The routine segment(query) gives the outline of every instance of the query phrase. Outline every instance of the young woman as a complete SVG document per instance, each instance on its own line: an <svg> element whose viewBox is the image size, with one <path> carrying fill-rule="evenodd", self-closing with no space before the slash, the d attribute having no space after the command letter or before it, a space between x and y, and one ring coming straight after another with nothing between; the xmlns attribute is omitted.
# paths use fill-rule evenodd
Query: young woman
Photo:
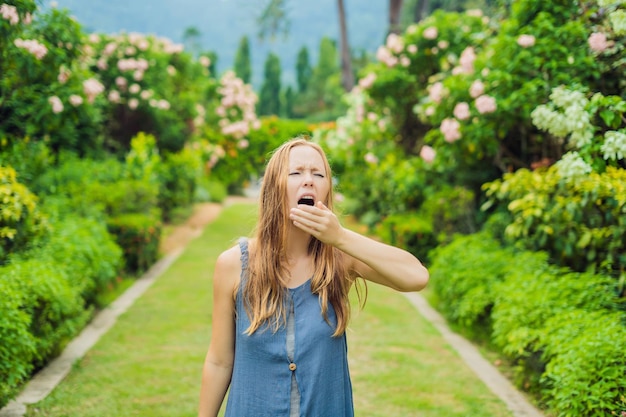
<svg viewBox="0 0 626 417"><path fill-rule="evenodd" d="M352 390L347 361L346 329L350 313L349 290L357 277L401 291L419 291L425 287L429 278L428 270L409 252L373 240L342 227L333 211L332 175L326 156L319 145L297 137L279 147L268 162L259 199L259 218L254 238L240 240L239 244L222 253L217 260L213 279L214 291L211 340L203 370L199 417L216 417L229 388L226 410L226 417L349 417L353 416Z"/></svg>

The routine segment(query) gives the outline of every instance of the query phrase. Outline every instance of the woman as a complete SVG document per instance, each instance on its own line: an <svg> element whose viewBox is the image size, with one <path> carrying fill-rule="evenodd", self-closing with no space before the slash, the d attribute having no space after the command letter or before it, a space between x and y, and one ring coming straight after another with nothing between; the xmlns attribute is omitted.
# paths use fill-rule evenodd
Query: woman
<svg viewBox="0 0 626 417"><path fill-rule="evenodd" d="M410 252L380 243L342 227L333 212L332 175L326 156L318 145L298 137L279 147L268 162L261 189L257 229L253 238L245 240L220 255L215 266L212 335L203 370L199 417L213 417L217 415L229 387L226 417L287 417L296 416L319 417L353 417L352 389L348 369L345 331L349 320L349 290L357 277L403 291L419 291L425 287L429 277L427 269Z"/></svg>

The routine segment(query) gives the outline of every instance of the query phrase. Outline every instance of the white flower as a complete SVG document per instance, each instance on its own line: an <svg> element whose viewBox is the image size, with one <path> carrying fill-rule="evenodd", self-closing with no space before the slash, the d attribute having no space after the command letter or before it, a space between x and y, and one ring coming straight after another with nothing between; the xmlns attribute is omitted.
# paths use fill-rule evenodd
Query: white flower
<svg viewBox="0 0 626 417"><path fill-rule="evenodd" d="M626 156L626 133L623 131L607 131L605 134L605 140L601 148L602 153L605 160L623 160Z"/></svg>
<svg viewBox="0 0 626 417"><path fill-rule="evenodd" d="M568 152L555 164L560 176L565 179L574 179L582 177L592 172L592 167L584 161L578 152Z"/></svg>

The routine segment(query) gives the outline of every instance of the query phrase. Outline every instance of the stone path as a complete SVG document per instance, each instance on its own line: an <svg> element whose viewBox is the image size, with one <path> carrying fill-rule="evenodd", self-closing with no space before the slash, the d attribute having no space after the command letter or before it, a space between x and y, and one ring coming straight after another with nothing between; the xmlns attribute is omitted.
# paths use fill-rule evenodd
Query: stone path
<svg viewBox="0 0 626 417"><path fill-rule="evenodd" d="M83 357L90 348L115 324L117 317L126 311L178 257L190 241L201 234L204 227L219 215L222 205L207 203L198 206L191 217L182 225L176 228L164 241L161 249L164 256L123 294L109 306L98 314L94 319L66 348L58 358L54 360L45 368L33 377L16 399L0 410L0 417L23 417L27 406L43 400L65 377L71 370L74 363ZM497 368L487 361L471 343L449 329L443 317L431 307L419 293L406 293L406 297L425 318L430 321L443 337L492 392L504 402L515 417L543 417L544 415L535 407L499 372ZM253 201L254 196L249 194L247 198L230 198L224 203L228 205L242 200Z"/></svg>

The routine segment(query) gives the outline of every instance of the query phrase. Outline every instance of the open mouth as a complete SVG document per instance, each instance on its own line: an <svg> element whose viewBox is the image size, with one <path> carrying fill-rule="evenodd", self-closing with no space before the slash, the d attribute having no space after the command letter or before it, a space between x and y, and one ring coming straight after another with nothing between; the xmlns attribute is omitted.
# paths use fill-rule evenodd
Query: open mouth
<svg viewBox="0 0 626 417"><path fill-rule="evenodd" d="M312 206L314 206L314 201L313 197L309 196L304 196L298 200L298 204L300 205L301 204Z"/></svg>

